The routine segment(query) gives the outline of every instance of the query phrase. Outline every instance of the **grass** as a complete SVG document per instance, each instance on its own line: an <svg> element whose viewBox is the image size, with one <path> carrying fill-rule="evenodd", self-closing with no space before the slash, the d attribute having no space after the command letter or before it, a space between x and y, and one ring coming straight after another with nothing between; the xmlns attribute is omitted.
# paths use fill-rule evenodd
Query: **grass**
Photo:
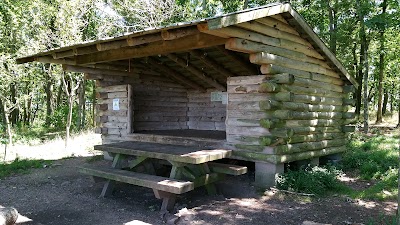
<svg viewBox="0 0 400 225"><path fill-rule="evenodd" d="M0 179L8 176L16 174L27 173L30 169L35 168L42 168L46 165L52 164L51 163L51 161L41 160L21 160L17 159L10 163L0 163Z"/></svg>
<svg viewBox="0 0 400 225"><path fill-rule="evenodd" d="M325 195L329 193L338 193L347 195L353 198L380 200L396 199L398 189L397 185L399 162L399 136L385 132L377 128L374 134L368 136L358 133L353 134L348 145L348 151L343 154L343 158L341 162L336 168L331 166L325 167L307 167L296 171L294 170L286 172L280 176L277 183L277 187L281 189L305 193L311 193L317 195ZM356 191L346 186L338 180L338 176L344 172L354 175L359 179L370 181L373 185L361 191Z"/></svg>
<svg viewBox="0 0 400 225"><path fill-rule="evenodd" d="M305 167L298 170L290 170L279 176L277 182L277 188L280 189L310 194L314 194L318 196L321 196L336 192L341 192L346 189L346 186L339 182L337 178L341 173L341 171L332 166L328 166L322 167L314 166L316 167Z"/></svg>
<svg viewBox="0 0 400 225"><path fill-rule="evenodd" d="M398 141L399 137L392 134L380 134L370 137L360 134L355 134L349 143L348 147L348 151L343 155L342 168L345 172L350 172L357 174L359 179L368 180L373 181L374 185L364 190L357 192L349 193L353 198L384 200L395 199L397 195L397 184L399 161L399 150Z"/></svg>

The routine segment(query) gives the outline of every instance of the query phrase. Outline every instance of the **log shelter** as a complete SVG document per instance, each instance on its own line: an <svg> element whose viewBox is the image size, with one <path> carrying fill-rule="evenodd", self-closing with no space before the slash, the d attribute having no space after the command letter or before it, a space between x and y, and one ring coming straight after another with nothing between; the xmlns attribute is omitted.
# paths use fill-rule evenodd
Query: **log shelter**
<svg viewBox="0 0 400 225"><path fill-rule="evenodd" d="M101 133L104 144L126 141L131 141L200 146L210 148L223 148L233 150L232 158L255 162L255 179L257 186L274 186L276 175L283 172L285 163L306 160L318 161L319 157L345 152L346 132L354 131L354 126L349 126L354 118L354 113L348 111L355 102L350 97L359 85L300 15L287 3L275 3L264 6L197 21L182 23L130 33L122 36L59 48L18 59L18 63L37 62L62 64L65 71L85 73L85 78L96 80L98 96L96 132Z"/></svg>

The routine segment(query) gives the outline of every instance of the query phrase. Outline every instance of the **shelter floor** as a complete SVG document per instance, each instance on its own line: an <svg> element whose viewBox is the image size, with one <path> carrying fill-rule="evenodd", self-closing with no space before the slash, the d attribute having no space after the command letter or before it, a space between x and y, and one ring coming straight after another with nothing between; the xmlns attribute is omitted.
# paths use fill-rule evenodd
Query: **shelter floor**
<svg viewBox="0 0 400 225"><path fill-rule="evenodd" d="M225 140L226 138L226 132L224 131L220 131L200 130L157 130L153 131L138 131L133 134L148 134L166 136L182 137L195 138L202 138L220 140Z"/></svg>

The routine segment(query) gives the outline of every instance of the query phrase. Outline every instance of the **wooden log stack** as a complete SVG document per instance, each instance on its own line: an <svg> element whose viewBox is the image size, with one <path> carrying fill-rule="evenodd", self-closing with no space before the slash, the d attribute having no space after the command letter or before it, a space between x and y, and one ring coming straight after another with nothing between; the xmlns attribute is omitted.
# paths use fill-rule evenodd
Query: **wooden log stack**
<svg viewBox="0 0 400 225"><path fill-rule="evenodd" d="M229 100L227 118L227 142L236 149L235 153L238 157L258 161L268 161L274 163L282 163L312 158L345 151L346 132L354 131L354 127L347 125L354 122L355 114L348 111L355 102L348 97L354 92L354 87L346 84L345 80L339 75L312 45L284 21L278 22L279 27L276 20L264 18L253 22L242 23L232 27L224 28L221 32L232 37L225 45L227 49L249 54L251 63L260 65L262 75L237 77L228 78L228 92Z"/></svg>

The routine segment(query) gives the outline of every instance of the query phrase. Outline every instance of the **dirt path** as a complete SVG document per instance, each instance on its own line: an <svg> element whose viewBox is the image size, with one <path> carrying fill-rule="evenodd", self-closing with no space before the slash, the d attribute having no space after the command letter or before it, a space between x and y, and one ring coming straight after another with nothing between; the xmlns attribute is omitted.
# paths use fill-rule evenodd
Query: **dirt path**
<svg viewBox="0 0 400 225"><path fill-rule="evenodd" d="M50 168L37 169L33 170L28 174L9 177L0 181L0 205L16 207L21 214L33 221L19 224L29 225L48 224L64 225L69 224L91 225L96 224L100 225L127 224L164 224L159 212L160 200L155 199L151 190L128 185L118 185L114 196L109 198L98 198L102 187L101 183L94 184L88 176L79 174L75 167L86 163L86 158L74 158L55 161ZM187 207L192 216L180 220L177 224L223 224L236 225L249 224L253 225L264 224L301 224L306 220L323 223L338 224L366 224L372 218L378 219L385 214L395 214L395 204L390 202L384 203L357 201L349 201L341 196L318 199L302 199L268 192L263 195L255 190L252 184L254 174L250 173L241 177L233 177L218 185L225 190L223 195L208 197L203 189L198 189L180 196L178 203L179 208ZM98 161L94 164L106 164L110 162Z"/></svg>

